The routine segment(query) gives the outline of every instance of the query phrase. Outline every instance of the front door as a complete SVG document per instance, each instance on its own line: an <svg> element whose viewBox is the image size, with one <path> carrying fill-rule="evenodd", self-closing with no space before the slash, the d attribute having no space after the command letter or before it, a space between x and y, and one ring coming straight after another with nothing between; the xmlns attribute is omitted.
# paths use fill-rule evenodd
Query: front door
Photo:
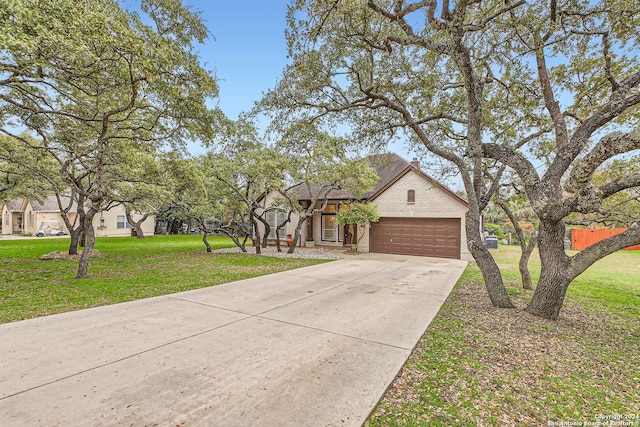
<svg viewBox="0 0 640 427"><path fill-rule="evenodd" d="M19 234L23 233L24 229L23 228L23 214L21 213L14 213L13 216L13 228L12 233L15 234Z"/></svg>

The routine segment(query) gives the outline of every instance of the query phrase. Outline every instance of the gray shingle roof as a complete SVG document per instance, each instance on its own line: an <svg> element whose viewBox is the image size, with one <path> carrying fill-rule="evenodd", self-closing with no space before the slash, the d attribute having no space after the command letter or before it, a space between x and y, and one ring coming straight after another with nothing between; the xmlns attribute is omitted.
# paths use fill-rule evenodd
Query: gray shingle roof
<svg viewBox="0 0 640 427"><path fill-rule="evenodd" d="M42 203L40 203L34 200L30 202L34 211L43 212L59 212L60 210L55 195L51 195L45 199ZM61 195L61 199L64 207L68 205L70 197L65 195ZM75 200L70 211L71 212L77 212L77 206Z"/></svg>
<svg viewBox="0 0 640 427"><path fill-rule="evenodd" d="M17 212L21 212L23 209L24 199L20 198L19 198L7 203L7 210Z"/></svg>
<svg viewBox="0 0 640 427"><path fill-rule="evenodd" d="M434 179L422 171L416 166L407 161L395 153L385 153L387 154L373 155L368 158L371 166L376 169L379 179L376 183L373 189L364 193L361 199L368 200L372 200L377 197L398 179L413 170L432 184L437 184ZM328 195L328 199L339 200L352 200L356 198L352 193L346 190L339 189L330 191ZM309 191L305 185L301 184L290 189L289 191L295 191L298 195L299 200L310 200L310 196ZM468 207L468 202L463 199L441 183L437 183L438 187L443 191L462 204ZM321 186L311 186L312 190L316 195Z"/></svg>
<svg viewBox="0 0 640 427"><path fill-rule="evenodd" d="M365 192L361 198L367 199L390 183L395 178L411 164L395 153L387 153L385 154L374 155L369 157L370 166L375 169L379 178L373 189ZM348 190L340 189L334 189L329 192L328 197L335 200L346 200L355 199L355 195ZM299 200L311 200L311 195L306 185L301 184L293 187L289 190L298 194ZM320 185L312 185L311 188L312 193L317 194L321 189Z"/></svg>

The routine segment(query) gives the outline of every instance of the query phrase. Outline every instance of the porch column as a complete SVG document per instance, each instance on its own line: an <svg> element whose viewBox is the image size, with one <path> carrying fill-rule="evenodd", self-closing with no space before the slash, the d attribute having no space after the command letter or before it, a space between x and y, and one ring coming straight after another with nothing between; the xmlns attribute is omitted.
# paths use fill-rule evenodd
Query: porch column
<svg viewBox="0 0 640 427"><path fill-rule="evenodd" d="M312 217L306 219L307 224L306 235L306 241L312 241L314 240L313 229L313 221L314 219L312 215Z"/></svg>

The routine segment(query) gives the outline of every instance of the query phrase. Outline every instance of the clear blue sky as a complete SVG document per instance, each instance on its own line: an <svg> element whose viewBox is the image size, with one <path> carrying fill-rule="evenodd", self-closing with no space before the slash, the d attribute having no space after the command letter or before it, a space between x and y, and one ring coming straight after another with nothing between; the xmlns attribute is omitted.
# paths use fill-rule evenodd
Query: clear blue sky
<svg viewBox="0 0 640 427"><path fill-rule="evenodd" d="M199 50L200 55L207 68L215 70L216 75L219 80L220 94L218 101L221 108L229 118L236 119L239 113L250 110L255 102L261 98L262 93L275 86L287 61L287 52L284 34L286 23L287 0L250 0L239 2L224 0L186 1L195 10L200 10L212 36Z"/></svg>

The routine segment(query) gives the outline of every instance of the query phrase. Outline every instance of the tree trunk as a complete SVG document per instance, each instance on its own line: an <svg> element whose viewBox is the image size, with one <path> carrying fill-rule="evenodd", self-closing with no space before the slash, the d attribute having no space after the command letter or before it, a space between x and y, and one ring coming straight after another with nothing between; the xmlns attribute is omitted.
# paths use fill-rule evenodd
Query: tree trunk
<svg viewBox="0 0 640 427"><path fill-rule="evenodd" d="M84 247L86 240L86 234L84 229L86 222L86 214L83 208L82 210L78 204L78 214L77 212L78 227L70 231L71 240L69 250L69 255L78 255L78 247Z"/></svg>
<svg viewBox="0 0 640 427"><path fill-rule="evenodd" d="M75 216L73 224L69 219L68 214L72 207L76 196L78 197L77 206L84 206L84 196L81 195L72 190L67 206L63 205L60 192L55 194L60 212L61 217L70 235L70 244L68 252L69 255L77 255L78 246L82 229L82 216L83 212L78 208L78 214ZM75 226L78 221L79 223L77 229Z"/></svg>
<svg viewBox="0 0 640 427"><path fill-rule="evenodd" d="M263 240L258 225L258 221L263 224L266 230L270 230L270 227L266 219L261 216L256 214L256 209L253 209L250 214L251 221L253 225L254 234L256 238L256 242L254 242L256 249L256 254L261 254L261 247L267 248L267 239L268 233L269 232L265 231L264 238Z"/></svg>
<svg viewBox="0 0 640 427"><path fill-rule="evenodd" d="M523 289L531 290L533 289L531 275L528 266L529 259L532 252L535 247L537 239L535 236L532 236L527 246L521 243L521 255L519 261L519 269L521 276Z"/></svg>
<svg viewBox="0 0 640 427"><path fill-rule="evenodd" d="M506 203L499 199L496 199L496 202L508 216L515 230L518 237L521 250L521 255L519 261L519 269L521 277L523 289L527 289L529 290L533 289L530 272L528 268L528 262L531 254L535 246L536 239L533 235L527 245L524 232L513 213Z"/></svg>
<svg viewBox="0 0 640 427"><path fill-rule="evenodd" d="M261 238L259 232L256 232L255 241L254 243L255 251L256 254L259 255L261 254Z"/></svg>
<svg viewBox="0 0 640 427"><path fill-rule="evenodd" d="M501 273L494 259L482 241L480 230L480 222L478 218L474 218L468 211L466 215L466 230L468 247L478 266L481 271L489 297L493 306L501 308L515 308L507 292L502 279Z"/></svg>
<svg viewBox="0 0 640 427"><path fill-rule="evenodd" d="M203 234L203 236L202 240L206 248L206 252L209 253L213 252L212 251L211 246L208 241L207 239L208 233L205 227Z"/></svg>
<svg viewBox="0 0 640 427"><path fill-rule="evenodd" d="M92 222L95 215L95 212L90 211L87 215L83 223L84 233L86 240L83 252L80 258L76 279L86 278L88 273L89 261L91 257L95 243L95 233Z"/></svg>
<svg viewBox="0 0 640 427"><path fill-rule="evenodd" d="M133 225L137 240L138 239L143 239L144 237L144 233L142 229L141 224L137 223L134 223Z"/></svg>
<svg viewBox="0 0 640 427"><path fill-rule="evenodd" d="M270 225L265 221L263 222L265 229L264 238L262 242L262 248L266 248L268 243L268 237L270 233Z"/></svg>
<svg viewBox="0 0 640 427"><path fill-rule="evenodd" d="M259 255L260 253L261 255L261 235L258 226L256 219L255 221L254 211L253 213L252 211L250 216L252 219L254 238L254 242L253 242L255 249L255 253Z"/></svg>
<svg viewBox="0 0 640 427"><path fill-rule="evenodd" d="M72 230L70 230L70 244L68 252L69 255L77 255L78 251L78 247L80 242L81 235L83 231L81 227Z"/></svg>
<svg viewBox="0 0 640 427"><path fill-rule="evenodd" d="M569 285L575 276L569 266L569 258L564 251L564 241L565 227L563 221L547 221L541 220L538 238L538 245L542 267L541 274L532 299L527 308L527 312L536 316L546 319L557 320Z"/></svg>
<svg viewBox="0 0 640 427"><path fill-rule="evenodd" d="M180 222L176 220L172 220L172 221L169 228L169 234L179 234L180 228Z"/></svg>
<svg viewBox="0 0 640 427"><path fill-rule="evenodd" d="M242 242L237 238L237 236L225 230L221 229L217 229L216 231L219 231L223 233L232 239L232 240L237 247L240 248L243 253L246 253L247 251L246 247L247 237L244 238Z"/></svg>
<svg viewBox="0 0 640 427"><path fill-rule="evenodd" d="M248 239L248 235L244 237L242 242L240 242L235 236L231 238L235 241L233 242L237 242L238 247L240 248L243 253L245 253L247 252L246 245Z"/></svg>
<svg viewBox="0 0 640 427"><path fill-rule="evenodd" d="M144 237L144 233L142 229L141 224L148 218L149 214L144 214L140 220L138 221L134 221L131 213L129 209L125 209L126 218L128 223L133 226L136 236L137 239L143 239Z"/></svg>
<svg viewBox="0 0 640 427"><path fill-rule="evenodd" d="M290 209L288 212L287 219L283 222L277 226L275 234L276 234L276 243L277 251L280 252L282 251L281 246L281 241L279 235L280 230L288 224L291 220L292 211Z"/></svg>
<svg viewBox="0 0 640 427"><path fill-rule="evenodd" d="M299 217L297 224L295 228L294 235L292 243L287 252L289 254L293 254L300 238L301 232L300 233L301 228L305 221L309 217L306 215Z"/></svg>

